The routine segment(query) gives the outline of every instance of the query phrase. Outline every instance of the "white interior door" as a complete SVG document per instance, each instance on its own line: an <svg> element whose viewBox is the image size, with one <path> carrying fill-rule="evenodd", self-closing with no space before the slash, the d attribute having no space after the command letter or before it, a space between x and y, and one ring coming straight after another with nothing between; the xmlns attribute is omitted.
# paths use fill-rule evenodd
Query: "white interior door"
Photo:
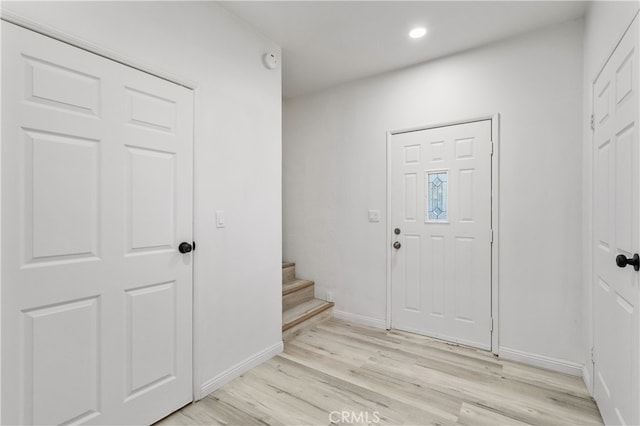
<svg viewBox="0 0 640 426"><path fill-rule="evenodd" d="M391 140L391 203L393 240L396 247L392 249L392 327L486 349L491 349L491 159L492 152L491 120L482 121L392 135Z"/></svg>
<svg viewBox="0 0 640 426"><path fill-rule="evenodd" d="M5 22L2 31L2 424L145 424L155 421L192 400L192 255L177 252L180 241L192 242L192 124L193 92L180 86Z"/></svg>
<svg viewBox="0 0 640 426"><path fill-rule="evenodd" d="M640 354L638 348L640 335L638 273L631 264L622 268L617 265L617 257L632 259L639 251L639 181L638 166L640 162L638 144L639 99L638 94L639 75L638 62L638 18L633 23L593 85L594 105L594 183L593 187L594 213L594 273L593 296L594 346L594 395L606 424L640 424L639 374Z"/></svg>

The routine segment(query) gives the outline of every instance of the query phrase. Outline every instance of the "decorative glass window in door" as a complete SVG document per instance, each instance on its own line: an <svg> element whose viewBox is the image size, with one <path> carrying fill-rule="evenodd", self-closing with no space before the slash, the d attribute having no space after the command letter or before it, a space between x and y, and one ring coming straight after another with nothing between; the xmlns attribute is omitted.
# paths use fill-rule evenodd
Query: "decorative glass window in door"
<svg viewBox="0 0 640 426"><path fill-rule="evenodd" d="M427 172L426 186L427 190L426 199L426 211L427 211L425 219L428 222L448 222L448 171L438 171L436 172Z"/></svg>

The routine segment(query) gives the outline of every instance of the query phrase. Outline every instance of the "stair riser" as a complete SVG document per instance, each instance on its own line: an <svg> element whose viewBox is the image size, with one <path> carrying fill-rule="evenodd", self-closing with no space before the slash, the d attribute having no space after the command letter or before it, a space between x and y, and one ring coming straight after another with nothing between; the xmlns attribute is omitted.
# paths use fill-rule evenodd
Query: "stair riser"
<svg viewBox="0 0 640 426"><path fill-rule="evenodd" d="M283 296L282 305L283 303L282 309L283 311L290 308L294 306L305 302L314 298L314 286L313 285L296 291Z"/></svg>
<svg viewBox="0 0 640 426"><path fill-rule="evenodd" d="M282 282L283 284L287 282L291 281L295 279L295 266L291 266L282 269Z"/></svg>

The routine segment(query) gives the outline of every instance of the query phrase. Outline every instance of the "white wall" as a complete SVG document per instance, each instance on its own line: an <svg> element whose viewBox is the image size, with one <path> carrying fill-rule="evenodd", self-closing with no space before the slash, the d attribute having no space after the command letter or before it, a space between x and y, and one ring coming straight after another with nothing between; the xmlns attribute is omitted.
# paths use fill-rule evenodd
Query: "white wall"
<svg viewBox="0 0 640 426"><path fill-rule="evenodd" d="M386 234L392 227L386 225L386 131L497 113L501 113L500 252L500 347L534 355L529 361L559 359L560 367L579 374L584 358L582 320L582 223L582 20L551 27L537 32L400 71L358 81L284 102L283 173L284 258L297 262L298 276L316 280L318 297L333 291L337 311L356 315L372 324L384 324L386 304ZM368 223L367 209L381 209L381 223Z"/></svg>
<svg viewBox="0 0 640 426"><path fill-rule="evenodd" d="M281 52L277 46L212 2L3 2L2 9L70 34L134 60L139 64L176 75L196 84L195 131L195 275L196 388L207 392L239 372L238 364L265 351L270 355L281 349L281 72L267 70L261 63L262 55L268 51ZM225 210L227 226L223 229L215 229L214 210Z"/></svg>
<svg viewBox="0 0 640 426"><path fill-rule="evenodd" d="M584 302L583 306L585 353L585 360L590 359L593 342L592 315L592 284L593 280L592 269L592 245L593 241L592 204L592 135L589 118L592 112L592 85L597 75L604 65L607 58L611 54L635 15L640 8L640 1L614 2L600 1L591 3L587 12L585 20L584 39L584 75L583 152L583 212L584 216L583 227L583 263L584 277L583 282ZM592 392L593 363L587 362L583 376L588 387Z"/></svg>

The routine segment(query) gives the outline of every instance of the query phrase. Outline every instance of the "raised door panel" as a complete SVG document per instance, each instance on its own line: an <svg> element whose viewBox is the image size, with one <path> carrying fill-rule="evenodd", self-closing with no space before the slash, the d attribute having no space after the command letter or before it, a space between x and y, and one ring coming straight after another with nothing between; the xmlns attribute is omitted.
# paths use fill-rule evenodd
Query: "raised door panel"
<svg viewBox="0 0 640 426"><path fill-rule="evenodd" d="M126 327L127 331L127 390L126 401L162 385L176 378L176 357L177 349L176 334L177 330L176 317L176 282L166 282L133 289L126 291L127 319Z"/></svg>
<svg viewBox="0 0 640 426"><path fill-rule="evenodd" d="M421 159L421 145L412 145L404 147L405 157L405 165L415 165L420 163Z"/></svg>
<svg viewBox="0 0 640 426"><path fill-rule="evenodd" d="M421 275L421 262L422 258L421 239L421 235L405 235L404 241L405 255L405 278L406 282L405 303L405 309L416 311L421 311L421 284L422 280Z"/></svg>
<svg viewBox="0 0 640 426"><path fill-rule="evenodd" d="M607 319L611 317L611 302L613 299L611 286L601 277L597 277L597 283L595 287L594 298L594 330L598 347L596 353L595 361L598 366L595 376L594 393L596 400L609 400L611 397L611 388L613 385L613 379L608 376L615 373L615 340L613 334L608 329Z"/></svg>
<svg viewBox="0 0 640 426"><path fill-rule="evenodd" d="M459 170L458 183L458 192L459 196L458 205L459 210L458 219L460 222L473 223L475 218L474 211L474 194L476 189L475 186L475 169L464 169Z"/></svg>
<svg viewBox="0 0 640 426"><path fill-rule="evenodd" d="M634 412L638 407L637 393L633 388L638 386L636 378L638 358L634 357L634 351L629 343L620 346L620 342L632 342L637 338L633 333L638 331L638 325L634 324L638 319L634 306L618 294L608 302L612 304L611 315L611 323L615 325L615 329L609 331L614 337L611 346L619 351L612 360L616 365L610 371L610 388L618 406L617 414L622 424L634 424Z"/></svg>
<svg viewBox="0 0 640 426"><path fill-rule="evenodd" d="M177 111L177 106L174 100L167 99L160 96L132 88L126 87L128 111L128 124L158 131L174 134L176 129Z"/></svg>
<svg viewBox="0 0 640 426"><path fill-rule="evenodd" d="M417 217L417 177L416 173L406 173L404 176L404 221L407 222L415 222Z"/></svg>
<svg viewBox="0 0 640 426"><path fill-rule="evenodd" d="M100 303L98 297L27 310L23 313L24 329L24 366L22 382L24 387L23 418L24 424L47 424L82 423L100 414L101 405L100 392L101 386L99 361L100 357Z"/></svg>
<svg viewBox="0 0 640 426"><path fill-rule="evenodd" d="M26 263L63 260L81 257L97 257L99 253L100 221L100 146L99 141L76 136L55 134L43 131L29 130L25 132L25 165L23 173L25 200L25 225Z"/></svg>
<svg viewBox="0 0 640 426"><path fill-rule="evenodd" d="M632 234L630 231L633 227L633 220L632 215L633 211L634 189L634 185L630 184L633 178L634 156L633 138L634 134L634 126L630 125L618 133L615 137L615 164L613 168L614 175L615 189L614 209L615 215L615 238L617 249L621 250L629 255L633 249L632 245L633 241Z"/></svg>
<svg viewBox="0 0 640 426"><path fill-rule="evenodd" d="M600 81L596 89L594 100L594 118L597 125L600 126L604 125L609 117L611 101L610 96L610 80L604 80Z"/></svg>
<svg viewBox="0 0 640 426"><path fill-rule="evenodd" d="M466 159L474 159L474 152L475 138L471 137L463 138L454 140L455 146L455 157L457 160Z"/></svg>
<svg viewBox="0 0 640 426"><path fill-rule="evenodd" d="M474 267L477 261L474 257L475 252L474 247L474 239L466 237L456 237L454 245L455 249L455 259L464 259L465 268L456 268L454 272L455 276L453 282L455 289L454 297L452 301L453 309L453 316L456 321L470 322L474 322L475 318L474 311L474 306L477 300L474 282L474 278L472 274L476 269Z"/></svg>
<svg viewBox="0 0 640 426"><path fill-rule="evenodd" d="M634 123L623 125L623 129L614 136L615 146L615 162L613 169L615 186L613 203L614 215L615 248L616 254L623 254L628 257L632 257L634 253L638 251L637 245L638 237L634 235L634 230L638 229L638 218L634 216L638 210L634 207L638 202L638 185L630 184L637 179L638 157L637 143L638 139ZM632 268L626 269L614 268L616 275L614 279L614 287L618 296L623 299L633 307L639 302L635 299L638 293L636 286L638 278L628 271ZM612 269L614 264L610 262Z"/></svg>
<svg viewBox="0 0 640 426"><path fill-rule="evenodd" d="M445 152L445 141L440 140L430 142L431 151L431 156L430 161L433 163L441 162L444 160Z"/></svg>
<svg viewBox="0 0 640 426"><path fill-rule="evenodd" d="M594 156L594 166L595 170L594 177L594 204L600 207L594 210L594 230L597 243L596 249L607 253L611 251L611 245L613 242L610 225L610 207L611 187L610 170L611 144L609 138L597 146Z"/></svg>
<svg viewBox="0 0 640 426"><path fill-rule="evenodd" d="M127 202L128 220L128 243L129 253L138 253L153 250L169 250L173 247L176 236L175 212L176 208L176 154L136 147L127 147L129 157L128 162Z"/></svg>
<svg viewBox="0 0 640 426"><path fill-rule="evenodd" d="M615 75L616 97L616 107L619 108L623 102L630 98L634 89L634 78L633 71L638 72L637 66L634 63L635 59L635 49L631 49L620 65L618 65Z"/></svg>
<svg viewBox="0 0 640 426"><path fill-rule="evenodd" d="M26 93L25 100L37 104L70 112L78 113L96 117L100 116L101 88L101 82L99 78L84 72L34 57L23 55L26 67Z"/></svg>
<svg viewBox="0 0 640 426"><path fill-rule="evenodd" d="M634 340L633 330L638 328L633 324L637 319L634 307L616 293L613 288L600 277L596 286L594 304L594 323L597 347L595 359L596 365L595 382L595 391L594 395L597 401L608 400L610 404L603 404L602 413L607 422L626 425L634 424L632 417L636 406L634 402L634 387L633 378L637 360L633 356L633 351L628 343Z"/></svg>
<svg viewBox="0 0 640 426"><path fill-rule="evenodd" d="M445 306L447 278L445 263L447 257L445 239L444 235L430 235L431 241L429 255L426 264L427 273L430 273L431 291L430 297L431 299L431 316L442 318L445 314Z"/></svg>

